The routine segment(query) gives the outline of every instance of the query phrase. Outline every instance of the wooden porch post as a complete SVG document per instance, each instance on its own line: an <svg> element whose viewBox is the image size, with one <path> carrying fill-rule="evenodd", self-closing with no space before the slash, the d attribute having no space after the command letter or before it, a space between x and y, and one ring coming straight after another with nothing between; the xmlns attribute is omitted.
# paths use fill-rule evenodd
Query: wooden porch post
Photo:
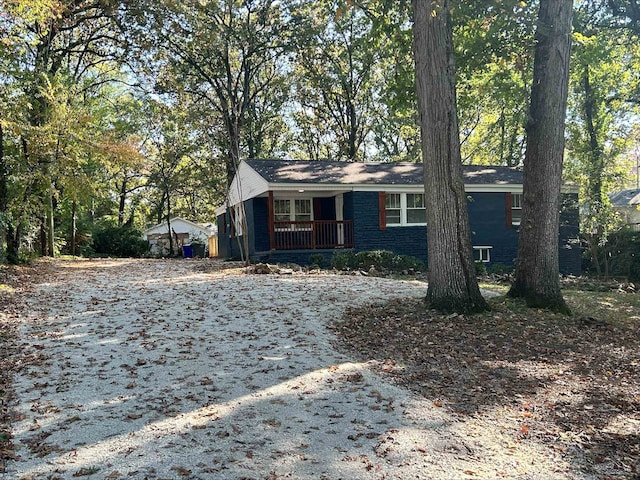
<svg viewBox="0 0 640 480"><path fill-rule="evenodd" d="M268 193L268 226L270 241L270 248L271 250L275 249L275 239L274 216L274 196L273 191L270 190Z"/></svg>

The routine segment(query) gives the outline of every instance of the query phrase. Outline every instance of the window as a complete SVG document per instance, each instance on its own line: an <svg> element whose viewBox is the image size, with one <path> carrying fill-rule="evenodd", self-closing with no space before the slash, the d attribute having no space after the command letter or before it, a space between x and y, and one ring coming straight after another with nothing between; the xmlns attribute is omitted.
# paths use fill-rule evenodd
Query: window
<svg viewBox="0 0 640 480"><path fill-rule="evenodd" d="M511 193L511 221L512 225L520 225L521 221L522 211L522 193Z"/></svg>
<svg viewBox="0 0 640 480"><path fill-rule="evenodd" d="M385 204L386 226L426 225L426 211L424 194L402 193L386 193L385 198Z"/></svg>
<svg viewBox="0 0 640 480"><path fill-rule="evenodd" d="M290 207L290 200L282 200L278 199L274 201L274 221L279 222L284 221L282 222L287 222L291 220L290 215L291 212Z"/></svg>
<svg viewBox="0 0 640 480"><path fill-rule="evenodd" d="M474 256L474 260L477 262L489 263L491 260L490 256L490 252L492 248L491 246L474 246L473 248Z"/></svg>
<svg viewBox="0 0 640 480"><path fill-rule="evenodd" d="M408 224L426 224L426 212L424 198L424 194L406 194L407 209L406 222Z"/></svg>
<svg viewBox="0 0 640 480"><path fill-rule="evenodd" d="M311 200L309 199L295 199L294 221L312 221L312 217Z"/></svg>
<svg viewBox="0 0 640 480"><path fill-rule="evenodd" d="M385 201L386 219L387 225L401 225L401 194L391 194L387 193Z"/></svg>
<svg viewBox="0 0 640 480"><path fill-rule="evenodd" d="M274 199L274 222L309 222L313 221L313 216L312 203L311 199ZM277 229L280 230L309 230L310 226L301 225L285 226L280 225Z"/></svg>

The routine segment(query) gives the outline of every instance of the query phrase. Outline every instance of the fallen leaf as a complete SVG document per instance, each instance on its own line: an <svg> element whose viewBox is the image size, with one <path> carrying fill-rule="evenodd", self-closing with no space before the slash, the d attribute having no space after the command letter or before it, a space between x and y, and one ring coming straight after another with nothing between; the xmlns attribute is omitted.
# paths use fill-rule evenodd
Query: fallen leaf
<svg viewBox="0 0 640 480"><path fill-rule="evenodd" d="M177 472L179 476L188 476L192 474L191 470L185 468L180 466L176 466L171 468L171 470L173 470Z"/></svg>

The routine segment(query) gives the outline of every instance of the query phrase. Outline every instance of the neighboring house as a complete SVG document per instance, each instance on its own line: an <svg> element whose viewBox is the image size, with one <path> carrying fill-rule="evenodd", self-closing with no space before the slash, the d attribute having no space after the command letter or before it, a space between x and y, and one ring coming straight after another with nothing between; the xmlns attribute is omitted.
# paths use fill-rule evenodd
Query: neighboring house
<svg viewBox="0 0 640 480"><path fill-rule="evenodd" d="M609 196L613 209L620 215L624 223L636 231L640 231L640 189L630 189L612 193Z"/></svg>
<svg viewBox="0 0 640 480"><path fill-rule="evenodd" d="M259 261L309 263L311 254L322 253L328 262L335 250L352 248L357 251L384 249L417 257L426 262L427 250L426 220L422 164L406 163L359 163L319 161L264 160L248 160L241 163L230 187L229 207L220 207L216 212L218 223L218 245L220 257L239 257L244 234L248 235L249 258ZM514 167L464 166L464 176L475 259L486 263L513 266L517 254L518 230L521 216L522 172ZM581 261L577 199L577 189L566 186L563 190L564 203L559 234L561 272L568 274L579 274Z"/></svg>
<svg viewBox="0 0 640 480"><path fill-rule="evenodd" d="M179 217L175 217L170 220L172 232L175 252L178 253L183 245L194 243L201 243L208 246L210 238L215 238L216 232L214 224L202 225ZM169 235L167 221L149 228L143 234L143 238L149 241L152 255L165 255L169 254Z"/></svg>

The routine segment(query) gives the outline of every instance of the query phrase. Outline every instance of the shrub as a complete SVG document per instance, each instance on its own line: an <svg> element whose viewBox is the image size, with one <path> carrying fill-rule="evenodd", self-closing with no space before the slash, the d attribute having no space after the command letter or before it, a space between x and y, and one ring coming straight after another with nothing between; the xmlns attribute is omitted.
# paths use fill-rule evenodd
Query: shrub
<svg viewBox="0 0 640 480"><path fill-rule="evenodd" d="M334 251L331 262L332 267L338 270L344 271L353 269L357 268L356 258L353 250L342 250L338 251Z"/></svg>
<svg viewBox="0 0 640 480"><path fill-rule="evenodd" d="M502 275L509 274L513 273L514 269L513 267L504 264L498 263L493 263L495 264L491 264L487 269L487 272L490 274Z"/></svg>
<svg viewBox="0 0 640 480"><path fill-rule="evenodd" d="M311 266L322 267L325 262L324 255L320 254L321 253L318 253L310 255L309 262Z"/></svg>
<svg viewBox="0 0 640 480"><path fill-rule="evenodd" d="M96 254L102 254L111 255L119 257L141 257L149 251L149 244L146 240L142 239L142 233L137 229L125 226L107 226L101 228L94 233L93 238L93 249Z"/></svg>
<svg viewBox="0 0 640 480"><path fill-rule="evenodd" d="M485 263L480 261L476 261L475 263L474 261L475 267L475 271L476 275L481 276L487 275L487 269Z"/></svg>
<svg viewBox="0 0 640 480"><path fill-rule="evenodd" d="M379 271L384 271L399 272L411 270L418 271L423 271L425 268L425 264L415 257L407 255L397 254L393 252L385 250L362 251L355 254L352 250L343 250L345 251L335 252L332 259L332 266L339 270L346 270L359 268L366 270L373 268Z"/></svg>
<svg viewBox="0 0 640 480"><path fill-rule="evenodd" d="M640 281L640 232L636 232L626 228L620 230L609 235L606 244L602 245L598 245L596 253L602 274L608 273L609 276L616 277L624 277L631 281ZM591 253L589 250L587 262L591 262L590 273L596 273L595 266L591 257Z"/></svg>

